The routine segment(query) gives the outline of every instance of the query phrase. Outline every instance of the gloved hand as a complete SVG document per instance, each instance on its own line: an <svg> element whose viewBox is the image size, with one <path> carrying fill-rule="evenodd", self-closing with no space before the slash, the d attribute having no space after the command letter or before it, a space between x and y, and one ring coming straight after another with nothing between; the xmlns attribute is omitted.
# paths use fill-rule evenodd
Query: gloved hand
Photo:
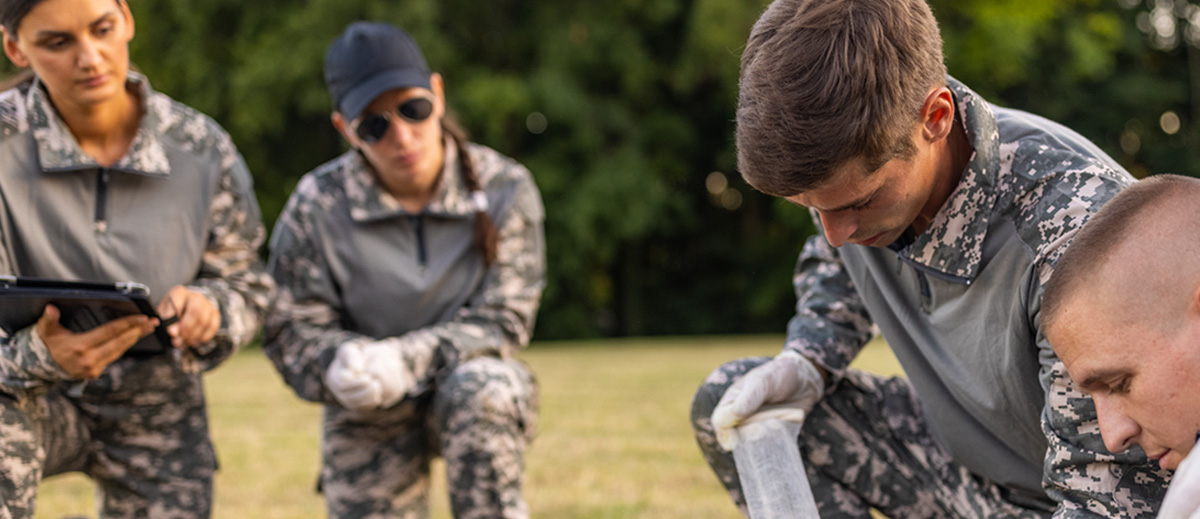
<svg viewBox="0 0 1200 519"><path fill-rule="evenodd" d="M397 347L385 341L350 341L339 346L335 357L326 372L325 379L326 385L340 403L349 409L358 410L390 407L400 401L415 385L414 376L404 367Z"/></svg>
<svg viewBox="0 0 1200 519"><path fill-rule="evenodd" d="M1180 464L1173 477L1157 519L1200 519L1200 440L1189 454Z"/></svg>
<svg viewBox="0 0 1200 519"><path fill-rule="evenodd" d="M711 415L711 420L716 433L718 442L724 449L732 451L738 442L737 426L753 419L756 414L771 415L775 417L790 415L792 421L800 421L824 395L824 381L820 373L812 362L793 350L786 350L773 359L751 370L727 389Z"/></svg>

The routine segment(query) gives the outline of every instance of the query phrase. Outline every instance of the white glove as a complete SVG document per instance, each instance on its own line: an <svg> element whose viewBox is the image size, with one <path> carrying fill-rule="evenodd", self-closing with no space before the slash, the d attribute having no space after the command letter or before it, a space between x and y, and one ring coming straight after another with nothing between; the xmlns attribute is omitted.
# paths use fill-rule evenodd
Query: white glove
<svg viewBox="0 0 1200 519"><path fill-rule="evenodd" d="M751 370L728 388L712 413L711 420L716 433L718 442L724 449L732 451L738 443L738 425L768 418L782 418L792 421L802 421L804 417L824 395L824 380L814 364L809 360L793 350L786 350L773 359Z"/></svg>
<svg viewBox="0 0 1200 519"><path fill-rule="evenodd" d="M416 384L412 374L403 366L398 349L384 340L372 342L352 341L339 346L335 357L326 372L325 381L327 386L339 402L349 409L358 410L390 407L400 401Z"/></svg>
<svg viewBox="0 0 1200 519"><path fill-rule="evenodd" d="M1189 454L1180 464L1173 477L1159 513L1158 519L1200 519L1200 440Z"/></svg>

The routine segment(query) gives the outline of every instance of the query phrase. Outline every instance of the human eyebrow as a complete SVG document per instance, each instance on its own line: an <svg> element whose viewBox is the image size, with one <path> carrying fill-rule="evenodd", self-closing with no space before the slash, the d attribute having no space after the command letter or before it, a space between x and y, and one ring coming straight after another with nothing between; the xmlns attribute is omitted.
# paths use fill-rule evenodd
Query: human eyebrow
<svg viewBox="0 0 1200 519"><path fill-rule="evenodd" d="M58 38L70 38L71 34L69 32L63 31L41 30L36 33L33 39L37 42L44 42Z"/></svg>
<svg viewBox="0 0 1200 519"><path fill-rule="evenodd" d="M840 212L856 208L865 204L875 197L882 188L882 186L880 186L867 195L856 200L833 209L828 210L827 212Z"/></svg>
<svg viewBox="0 0 1200 519"><path fill-rule="evenodd" d="M72 34L68 31L52 30L40 30L34 35L34 40L41 42L52 40L58 38L71 38ZM114 10L102 15L93 21L89 23L89 29L94 30L96 27L106 23L110 23L117 14Z"/></svg>
<svg viewBox="0 0 1200 519"><path fill-rule="evenodd" d="M1109 387L1109 381L1127 376L1128 374L1127 370L1119 369L1112 369L1108 370L1102 370L1093 372L1086 376L1078 385L1085 393L1091 393L1099 389Z"/></svg>
<svg viewBox="0 0 1200 519"><path fill-rule="evenodd" d="M94 29L96 27L107 22L110 22L118 13L111 11L102 15L98 18L89 24L89 27Z"/></svg>

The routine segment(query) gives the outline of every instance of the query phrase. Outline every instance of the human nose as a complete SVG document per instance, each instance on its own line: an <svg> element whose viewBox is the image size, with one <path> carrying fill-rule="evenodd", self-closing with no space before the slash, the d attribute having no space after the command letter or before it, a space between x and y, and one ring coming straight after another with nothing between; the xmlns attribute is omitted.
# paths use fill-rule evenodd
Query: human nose
<svg viewBox="0 0 1200 519"><path fill-rule="evenodd" d="M1104 396L1097 396L1093 398L1096 408L1100 430L1105 446L1110 452L1115 454L1125 451L1134 444L1137 437L1140 433L1140 427L1137 422L1125 414L1119 404Z"/></svg>
<svg viewBox="0 0 1200 519"><path fill-rule="evenodd" d="M395 116L389 118L390 128L387 135L394 140L397 144L404 145L408 144L414 137L415 130L411 124L406 121L401 117Z"/></svg>
<svg viewBox="0 0 1200 519"><path fill-rule="evenodd" d="M827 239L833 247L842 247L858 228L857 223L851 215L841 215L820 211L818 213Z"/></svg>
<svg viewBox="0 0 1200 519"><path fill-rule="evenodd" d="M82 69L89 70L95 68L101 62L101 54L99 46L96 42L89 38L82 38L79 45L80 51L78 58L78 66Z"/></svg>

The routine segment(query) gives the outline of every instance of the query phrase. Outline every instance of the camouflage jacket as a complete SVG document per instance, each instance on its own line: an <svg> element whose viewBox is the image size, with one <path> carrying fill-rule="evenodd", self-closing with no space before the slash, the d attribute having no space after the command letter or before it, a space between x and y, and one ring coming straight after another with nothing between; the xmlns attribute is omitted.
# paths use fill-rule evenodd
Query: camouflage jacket
<svg viewBox="0 0 1200 519"><path fill-rule="evenodd" d="M126 86L141 95L143 114L128 152L107 169L83 152L36 79L0 94L0 274L102 282L133 281L150 286L152 296L160 296L173 286L185 285L207 296L221 312L221 327L214 340L188 351L181 359L193 371L213 367L256 336L273 284L257 255L265 237L248 170L227 134L213 120L152 90L145 77L131 73ZM28 327L0 341L0 391L12 393L43 386L48 382L70 379ZM130 358L109 365L104 375L119 378Z"/></svg>
<svg viewBox="0 0 1200 519"><path fill-rule="evenodd" d="M1103 447L1092 402L1075 388L1040 330L1041 291L1065 245L1091 214L1134 179L1086 139L1060 125L1028 113L992 106L956 80L949 79L963 123L975 151L961 180L926 231L910 240L902 239L886 248L871 248L850 244L834 250L820 233L810 239L800 256L794 278L798 312L789 324L787 345L824 366L837 380L877 326L898 357L921 400L933 434L966 467L1056 511L1056 517L1151 517L1162 497L1168 475L1149 463L1140 449L1113 456Z"/></svg>
<svg viewBox="0 0 1200 519"><path fill-rule="evenodd" d="M385 339L401 352L415 374L427 381L429 360L440 347L463 360L479 355L508 356L529 342L544 283L543 205L531 175L523 166L482 145L466 145L487 197L487 209L498 230L498 259L488 268L472 244L476 206L462 180L454 141L447 139L443 174L433 200L420 214L408 214L377 182L360 153L352 150L304 175L288 202L271 237L270 269L280 287L267 318L265 350L286 381L302 399L338 404L324 386L324 374L338 346L349 341Z"/></svg>

